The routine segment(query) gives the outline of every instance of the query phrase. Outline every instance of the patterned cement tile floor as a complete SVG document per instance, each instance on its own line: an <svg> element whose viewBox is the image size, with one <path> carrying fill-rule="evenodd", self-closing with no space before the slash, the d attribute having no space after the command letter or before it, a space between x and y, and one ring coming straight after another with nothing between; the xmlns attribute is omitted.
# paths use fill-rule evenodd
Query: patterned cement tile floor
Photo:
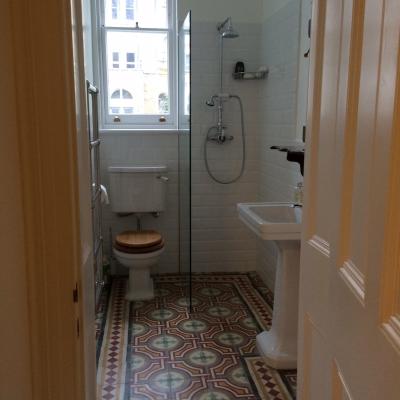
<svg viewBox="0 0 400 400"><path fill-rule="evenodd" d="M224 400L234 399L253 400L291 400L295 398L296 382L296 371L276 371L264 364L255 347L255 337L257 333L270 327L272 311L272 295L255 273L242 274L197 274L192 277L193 303L193 312L189 314L185 295L187 282L180 275L159 275L154 278L157 297L152 301L130 303L123 300L128 279L116 278L102 296L97 318L98 336L98 377L97 400Z"/></svg>

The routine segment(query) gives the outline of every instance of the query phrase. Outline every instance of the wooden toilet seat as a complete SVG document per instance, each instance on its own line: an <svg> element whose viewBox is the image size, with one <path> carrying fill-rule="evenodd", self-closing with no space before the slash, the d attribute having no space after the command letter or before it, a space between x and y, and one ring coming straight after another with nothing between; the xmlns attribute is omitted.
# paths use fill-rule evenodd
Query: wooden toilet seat
<svg viewBox="0 0 400 400"><path fill-rule="evenodd" d="M159 250L164 247L164 241L160 233L153 230L146 230L142 231L126 231L121 233L116 236L114 247L118 250L127 253L136 254L153 252Z"/></svg>

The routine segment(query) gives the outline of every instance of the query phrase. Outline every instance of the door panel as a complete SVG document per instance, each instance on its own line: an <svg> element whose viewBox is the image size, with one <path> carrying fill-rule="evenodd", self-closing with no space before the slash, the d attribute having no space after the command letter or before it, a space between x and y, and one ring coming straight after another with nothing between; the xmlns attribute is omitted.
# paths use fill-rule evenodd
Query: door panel
<svg viewBox="0 0 400 400"><path fill-rule="evenodd" d="M331 248L332 234L331 225L329 222L329 215L326 211L326 207L334 194L332 182L334 175L334 171L331 167L334 161L332 149L335 144L335 119L337 103L338 77L338 66L340 59L340 31L335 27L340 26L342 11L340 2L334 2L328 1L326 5L326 10L327 16L325 29L327 33L325 36L323 63L324 67L322 77L320 120L318 158L318 162L316 166L318 173L316 184L316 197L315 234L326 242L326 247Z"/></svg>
<svg viewBox="0 0 400 400"><path fill-rule="evenodd" d="M336 362L333 363L332 372L332 399L335 400L352 400L352 395L351 397L350 392L342 374L339 367Z"/></svg>
<svg viewBox="0 0 400 400"><path fill-rule="evenodd" d="M400 212L399 208L400 200L400 109L400 66L399 35L399 4L395 1L390 1L387 6L385 17L385 23L383 35L382 61L380 83L381 90L379 94L378 110L383 114L392 112L394 115L393 120L382 118L377 122L377 138L381 143L383 149L390 151L389 180L385 202L385 243L380 296L380 323L386 338L400 354ZM389 138L383 134L389 131L393 134ZM381 162L384 154L376 161ZM376 207L380 206L379 202Z"/></svg>
<svg viewBox="0 0 400 400"><path fill-rule="evenodd" d="M368 400L400 398L400 140L400 80L399 65L400 12L398 0L319 0L314 2L310 69L310 96L308 118L308 139L306 155L305 198L300 283L299 352L299 398L303 400L340 399Z"/></svg>
<svg viewBox="0 0 400 400"><path fill-rule="evenodd" d="M321 399L325 398L330 389L329 375L324 376L328 379L322 379L319 370L321 368L327 371L330 369L329 360L329 354L326 340L311 319L310 315L305 315L304 321L303 342L303 346L304 356L302 365L300 369L302 372L302 385L300 390L301 398L306 399L317 398Z"/></svg>

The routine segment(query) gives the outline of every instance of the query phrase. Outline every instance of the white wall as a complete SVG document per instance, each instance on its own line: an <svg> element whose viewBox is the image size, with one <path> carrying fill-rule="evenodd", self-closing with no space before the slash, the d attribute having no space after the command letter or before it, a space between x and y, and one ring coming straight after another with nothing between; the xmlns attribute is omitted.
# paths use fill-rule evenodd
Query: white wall
<svg viewBox="0 0 400 400"><path fill-rule="evenodd" d="M215 22L198 21L194 10L192 29L192 184L192 268L194 272L221 271L246 271L255 269L257 262L256 239L238 219L236 208L237 203L257 200L259 159L258 148L258 123L259 117L255 100L258 95L259 81L234 81L231 75L236 61L243 60L249 70L259 67L259 49L260 25L256 23L241 23L234 20L235 27L240 34L240 38L224 40L224 90L230 93L239 95L243 100L246 131L247 156L245 172L242 178L234 184L222 185L211 180L206 171L203 154L203 145L208 129L216 123L217 107L211 108L205 104L206 100L219 91L219 42ZM221 179L228 179L234 177L240 169L242 144L241 140L240 117L238 105L232 100L225 110L224 119L228 127L227 134L236 137L232 142L224 145L209 144L211 169ZM226 13L231 11L227 6Z"/></svg>
<svg viewBox="0 0 400 400"><path fill-rule="evenodd" d="M262 13L263 21L264 21L268 19L276 13L282 8L292 1L293 0L262 0ZM297 0L297 3L300 3L301 0Z"/></svg>
<svg viewBox="0 0 400 400"><path fill-rule="evenodd" d="M252 23L262 22L262 9L263 7L262 0L200 0L178 0L178 18L181 22L189 10L192 10L192 16L195 21L216 22L222 21L229 16L231 16L235 22Z"/></svg>
<svg viewBox="0 0 400 400"><path fill-rule="evenodd" d="M182 17L187 9L192 8L192 107L194 111L192 117L192 199L193 271L242 271L258 269L272 290L274 284L276 255L272 247L259 241L238 219L236 209L237 202L256 201L291 201L295 184L302 180L297 165L287 162L284 154L268 150L272 144L288 144L296 142L297 76L300 6L300 0L253 1L253 7L249 7L249 2L221 0L212 1L196 1L186 0L178 2L178 13ZM240 95L244 104L247 135L247 162L244 177L237 183L230 185L219 185L210 179L205 169L203 157L203 142L208 128L216 123L216 110L206 106L205 101L212 95L218 92L218 38L215 23L231 15L235 26L240 33L240 38L225 41L225 64L224 83L227 91ZM125 133L102 134L102 166L103 182L107 184L108 178L106 171L107 166L118 163L166 163L170 170L170 178L167 212L157 220L147 217L145 226L159 229L166 238L167 249L158 268L157 272L177 272L179 256L178 193L178 137L167 133L155 135L143 132L131 134ZM231 144L224 146L210 146L212 169L222 178L234 175L240 166L240 121L237 105L227 106L225 115L230 131L236 138ZM237 60L244 61L248 70L255 69L262 65L267 65L271 71L265 81L236 82L230 75ZM106 252L109 245L107 227L112 224L114 231L135 227L134 217L122 219L105 211L105 226Z"/></svg>
<svg viewBox="0 0 400 400"><path fill-rule="evenodd" d="M192 58L193 67L192 120L193 125L192 138L192 198L193 272L255 270L257 263L257 244L253 236L237 218L236 203L243 201L256 201L258 189L258 153L257 148L258 112L254 106L254 100L258 92L258 84L254 82L234 82L231 75L234 63L243 59L249 69L258 68L260 24L239 22L239 20L253 20L260 15L261 2L256 1L254 10L238 1L239 8L232 7L231 1L218 1L220 16L215 13L213 7L203 8L204 3L195 3L202 12L193 11ZM218 92L218 62L219 46L215 22L232 15L236 28L241 34L238 39L225 41L225 59L226 70L224 76L227 90L241 96L244 103L247 135L247 162L244 176L237 184L221 185L213 182L206 173L203 157L203 142L207 129L215 123L216 109L211 109L205 105L206 99ZM108 186L107 166L120 163L145 164L165 164L169 167L168 206L166 211L158 220L145 216L144 226L160 230L165 238L166 249L155 272L177 272L179 267L178 174L178 135L167 133L152 134L147 132L115 133L102 134L102 180ZM222 179L235 175L240 168L241 148L238 106L233 104L227 108L225 119L235 140L226 146L210 146L212 168ZM105 206L104 225L105 251L109 252L108 227L112 226L114 233L122 230L135 228L135 217L122 218L114 215Z"/></svg>
<svg viewBox="0 0 400 400"><path fill-rule="evenodd" d="M82 6L82 26L83 32L84 54L84 58L86 79L90 80L93 84L94 78L94 74L93 51L93 45L92 38L94 33L93 30L93 25L94 17L92 13L92 0L82 0L81 4Z"/></svg>
<svg viewBox="0 0 400 400"><path fill-rule="evenodd" d="M267 80L261 88L258 101L262 111L260 115L260 166L259 201L293 201L294 188L298 182L302 181L298 164L291 163L286 160L286 154L269 149L273 145L287 145L297 143L298 134L296 130L297 112L297 80L299 49L300 10L300 0L277 1L268 0L264 2L264 11L267 17L262 24L261 57L262 63L268 66L270 71ZM259 271L270 288L274 288L276 254L275 248L268 242L259 241Z"/></svg>

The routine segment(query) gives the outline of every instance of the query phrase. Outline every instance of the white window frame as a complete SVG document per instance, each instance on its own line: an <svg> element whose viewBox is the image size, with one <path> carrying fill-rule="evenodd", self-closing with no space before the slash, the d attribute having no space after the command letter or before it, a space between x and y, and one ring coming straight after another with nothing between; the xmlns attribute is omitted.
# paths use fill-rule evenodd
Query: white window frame
<svg viewBox="0 0 400 400"><path fill-rule="evenodd" d="M177 129L177 63L177 45L176 0L167 0L168 28L164 29L143 28L105 27L105 7L104 0L96 0L99 39L96 45L98 52L100 63L98 71L99 75L99 82L101 96L100 119L100 125L103 130L141 130L145 129L166 130L173 130ZM118 32L128 31L137 32L166 32L168 36L168 56L170 111L168 115L163 114L145 115L130 115L122 114L118 116L121 122L117 122L114 115L108 113L107 57L106 40L107 30ZM135 65L138 61L138 52L135 50ZM127 60L121 60L120 54L120 64Z"/></svg>

